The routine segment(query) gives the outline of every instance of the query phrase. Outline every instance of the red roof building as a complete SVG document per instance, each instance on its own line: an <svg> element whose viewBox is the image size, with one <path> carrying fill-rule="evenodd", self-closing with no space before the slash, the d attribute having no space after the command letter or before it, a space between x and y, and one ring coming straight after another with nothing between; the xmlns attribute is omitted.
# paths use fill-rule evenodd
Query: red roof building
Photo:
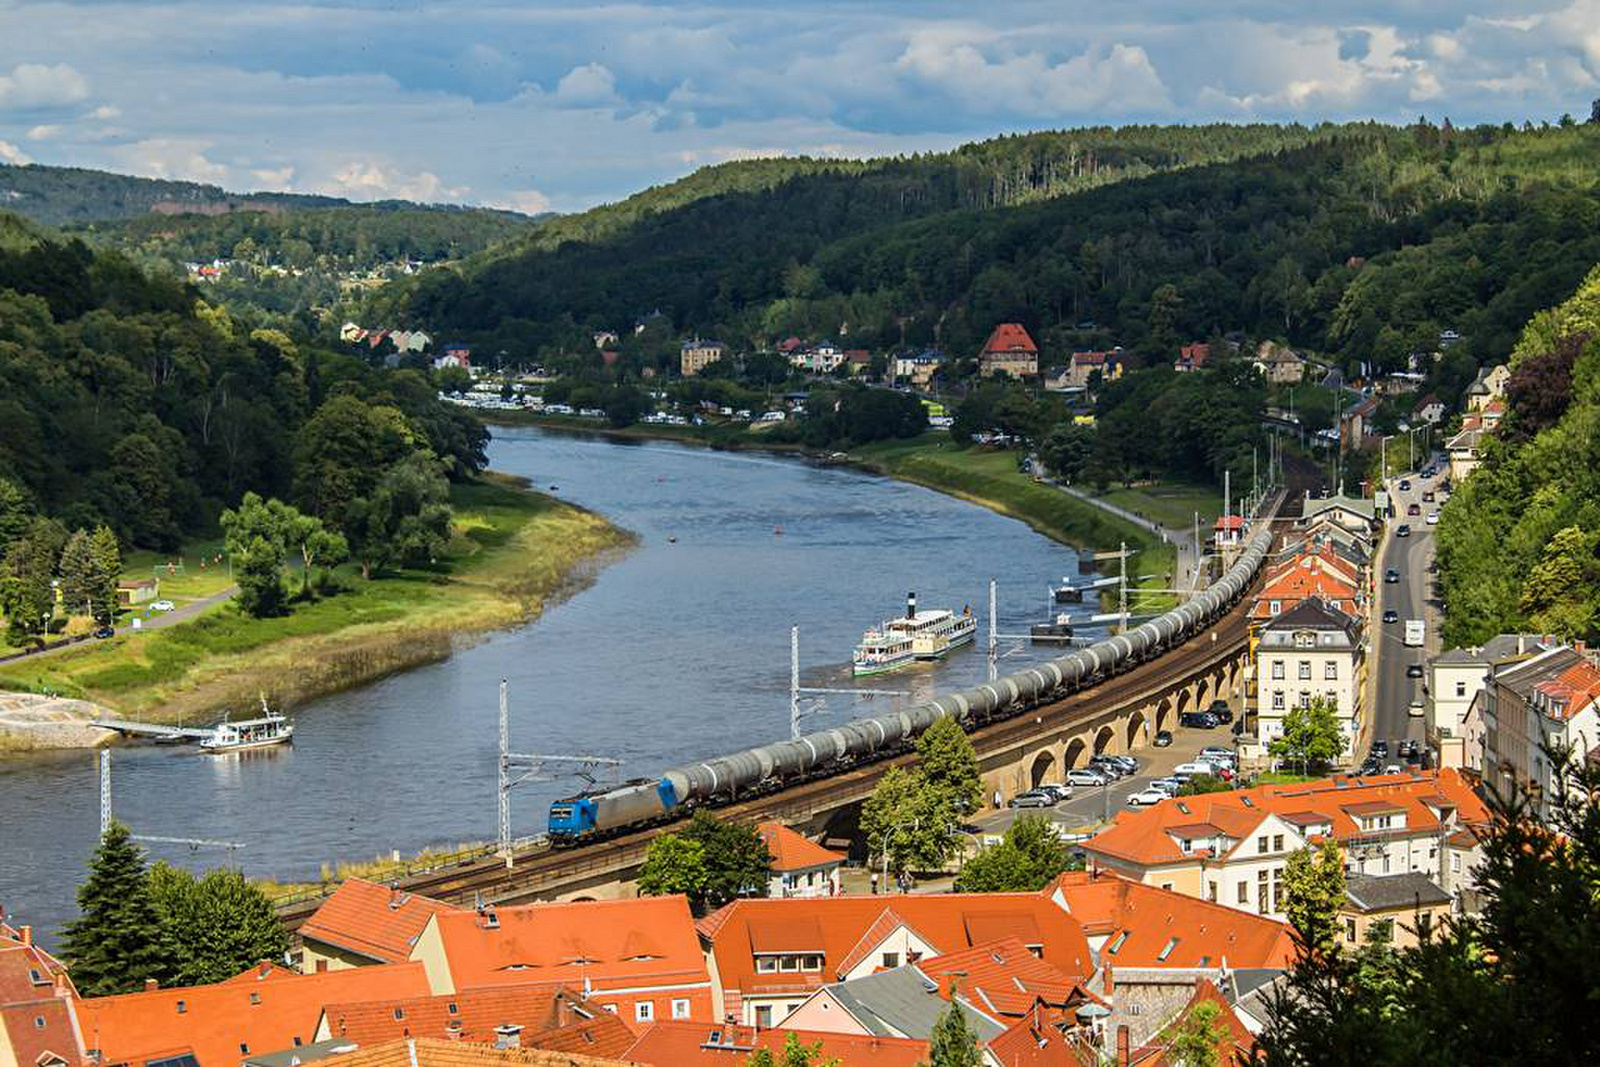
<svg viewBox="0 0 1600 1067"><path fill-rule="evenodd" d="M756 1048L767 1048L782 1063L782 1050L791 1035L804 1045L822 1044L821 1063L835 1060L849 1067L916 1067L926 1061L928 1042L913 1039L774 1029L760 1029L734 1024L709 1025L700 1023L662 1022L649 1027L623 1055L627 1061L658 1067L744 1067Z"/></svg>
<svg viewBox="0 0 1600 1067"><path fill-rule="evenodd" d="M662 1019L713 1020L713 987L686 897L664 896L624 900L544 903L470 911L436 911L418 939L412 958L426 963L432 993L445 994L531 984L562 984L631 1024L646 1024Z"/></svg>
<svg viewBox="0 0 1600 1067"><path fill-rule="evenodd" d="M367 965L376 962L400 962L410 959L417 939L430 918L437 912L460 910L448 904L353 877L344 882L298 930L304 946L305 969L314 970L318 962L326 959L328 968Z"/></svg>
<svg viewBox="0 0 1600 1067"><path fill-rule="evenodd" d="M526 1043L533 1043L538 1035L604 1014L560 985L528 985L508 988L440 995L329 1004L324 1007L316 1032L316 1041L340 1039L364 1046L410 1037L422 1037L492 1043L498 1027L518 1026Z"/></svg>
<svg viewBox="0 0 1600 1067"><path fill-rule="evenodd" d="M1039 350L1025 328L1018 323L1004 323L995 327L979 354L980 374L984 377L1004 374L1017 378L1037 375L1039 367Z"/></svg>
<svg viewBox="0 0 1600 1067"><path fill-rule="evenodd" d="M720 987L716 1018L765 1027L777 1024L823 986L1011 938L1067 976L1088 976L1095 968L1081 925L1042 895L1032 893L848 896L823 899L745 899L731 902L699 923L701 939L709 948Z"/></svg>
<svg viewBox="0 0 1600 1067"><path fill-rule="evenodd" d="M87 1062L78 1011L78 997L64 965L34 943L30 926L11 927L0 919L0 1063L12 1063L27 1067L76 1067Z"/></svg>
<svg viewBox="0 0 1600 1067"><path fill-rule="evenodd" d="M840 870L846 856L826 849L778 822L765 822L756 827L758 834L767 846L772 858L768 895L772 897L802 897L835 896L841 891Z"/></svg>
<svg viewBox="0 0 1600 1067"><path fill-rule="evenodd" d="M1211 346L1206 343L1197 342L1181 347L1179 356L1173 365L1176 372L1183 373L1192 372L1204 367L1211 357Z"/></svg>
<svg viewBox="0 0 1600 1067"><path fill-rule="evenodd" d="M409 962L287 976L271 971L258 981L235 980L208 986L184 987L81 1000L79 1009L85 1045L102 1050L100 1063L136 1065L189 1053L204 1067L237 1067L247 1056L299 1047L313 1041L326 1004L422 996L427 993L427 975L422 963Z"/></svg>

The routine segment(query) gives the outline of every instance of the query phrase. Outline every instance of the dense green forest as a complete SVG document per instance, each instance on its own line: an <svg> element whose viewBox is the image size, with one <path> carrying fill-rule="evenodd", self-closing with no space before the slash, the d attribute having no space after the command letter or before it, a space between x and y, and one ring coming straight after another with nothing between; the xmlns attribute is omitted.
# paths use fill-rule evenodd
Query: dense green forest
<svg viewBox="0 0 1600 1067"><path fill-rule="evenodd" d="M590 328L622 329L656 308L676 327L756 348L787 335L836 337L867 348L938 343L961 355L974 350L996 321L1023 321L1059 362L1074 347L1118 343L1153 360L1178 342L1238 329L1393 370L1448 328L1459 330L1473 359L1506 351L1531 313L1574 285L1600 256L1599 126L1457 128L1420 123L1407 129L1374 125L1221 128L1230 134L1164 128L1105 132L1096 156L1119 161L1098 174L1069 176L1077 132L1002 139L949 154L848 165L770 163L757 189L738 189L729 166L726 192L704 175L699 198L653 211L610 209L554 224L512 255L501 248L455 272L438 272L378 299L403 300L411 322L466 333L485 346L530 359L580 347ZM1202 143L1218 162L1182 161ZM1143 151L1114 152L1119 137ZM1169 285L1173 298L1158 306L1156 295Z"/></svg>
<svg viewBox="0 0 1600 1067"><path fill-rule="evenodd" d="M1497 633L1532 630L1593 642L1600 638L1600 374L1600 270L1596 268L1566 303L1532 317L1513 352L1507 394L1508 414L1496 436L1483 438L1482 467L1460 485L1443 509L1438 531L1439 560L1447 611L1445 633L1446 645L1474 645Z"/></svg>
<svg viewBox="0 0 1600 1067"><path fill-rule="evenodd" d="M277 193L234 194L210 184L138 177L85 168L0 164L0 207L45 224L53 225L144 216L160 205L164 211L218 212L251 208L259 210L329 207L350 203L335 197Z"/></svg>
<svg viewBox="0 0 1600 1067"><path fill-rule="evenodd" d="M51 570L38 559L58 559L71 530L107 527L123 545L170 551L198 531L215 530L218 514L250 492L291 502L356 542L353 502L370 500L392 469L426 478L465 477L483 467L487 433L468 415L438 402L433 385L419 371L389 371L274 330L245 330L227 311L202 301L188 284L139 271L124 255L43 237L0 250L0 555L6 559L2 579L26 579L47 588ZM0 232L23 231L0 215Z"/></svg>

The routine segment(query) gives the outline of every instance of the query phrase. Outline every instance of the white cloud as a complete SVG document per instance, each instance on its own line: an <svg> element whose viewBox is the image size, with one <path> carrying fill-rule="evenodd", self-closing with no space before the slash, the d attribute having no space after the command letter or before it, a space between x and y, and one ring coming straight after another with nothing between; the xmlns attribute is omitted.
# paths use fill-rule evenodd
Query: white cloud
<svg viewBox="0 0 1600 1067"><path fill-rule="evenodd" d="M86 117L98 121L108 121L120 117L121 111L118 107L110 105L102 105L92 110Z"/></svg>
<svg viewBox="0 0 1600 1067"><path fill-rule="evenodd" d="M59 107L79 102L87 98L89 91L87 82L77 70L66 64L47 65L26 63L15 66L9 75L0 75L0 109L28 110Z"/></svg>
<svg viewBox="0 0 1600 1067"><path fill-rule="evenodd" d="M485 206L518 212L529 215L538 215L552 210L552 203L549 197L536 190L523 190L486 202Z"/></svg>
<svg viewBox="0 0 1600 1067"><path fill-rule="evenodd" d="M49 140L57 136L63 128L59 125L51 124L43 124L34 126L28 130L26 135L29 140L40 141Z"/></svg>
<svg viewBox="0 0 1600 1067"><path fill-rule="evenodd" d="M469 187L448 187L436 174L426 171L410 173L369 161L350 161L338 168L329 178L314 185L314 191L361 200L403 199L424 202L461 201L470 191Z"/></svg>
<svg viewBox="0 0 1600 1067"><path fill-rule="evenodd" d="M614 106L622 102L616 90L615 77L609 69L597 63L589 63L572 69L558 81L555 99L565 106L589 108Z"/></svg>
<svg viewBox="0 0 1600 1067"><path fill-rule="evenodd" d="M290 164L277 168L261 168L253 169L249 172L259 184L257 188L261 190L282 192L291 190L296 168Z"/></svg>
<svg viewBox="0 0 1600 1067"><path fill-rule="evenodd" d="M225 184L229 176L229 168L208 158L205 153L211 148L210 143L186 139L152 138L112 149L114 157L135 174L149 177L207 183Z"/></svg>
<svg viewBox="0 0 1600 1067"><path fill-rule="evenodd" d="M0 162L18 166L28 165L34 161L16 146L0 139Z"/></svg>

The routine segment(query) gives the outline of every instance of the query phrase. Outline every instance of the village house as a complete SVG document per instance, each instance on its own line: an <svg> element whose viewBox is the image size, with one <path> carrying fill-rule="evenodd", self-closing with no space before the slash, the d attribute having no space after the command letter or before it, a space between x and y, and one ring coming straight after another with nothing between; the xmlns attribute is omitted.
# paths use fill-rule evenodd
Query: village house
<svg viewBox="0 0 1600 1067"><path fill-rule="evenodd" d="M78 1067L89 1064L77 993L63 964L35 943L31 926L11 926L0 911L0 1067Z"/></svg>
<svg viewBox="0 0 1600 1067"><path fill-rule="evenodd" d="M622 1020L563 986L540 984L459 993L328 1004L323 1008L316 1030L317 1042L337 1040L364 1047L403 1038L421 1037L493 1044L498 1035L514 1028L524 1044L545 1047L545 1036L577 1024L590 1023L595 1045L608 1040L614 1052L631 1045L635 1034Z"/></svg>
<svg viewBox="0 0 1600 1067"><path fill-rule="evenodd" d="M942 354L931 350L914 355L898 355L894 357L893 372L897 380L908 383L914 388L926 389L945 361Z"/></svg>
<svg viewBox="0 0 1600 1067"><path fill-rule="evenodd" d="M847 856L824 848L778 822L765 822L758 825L757 832L767 847L772 858L768 889L768 897L825 897L838 895L841 890L841 868Z"/></svg>
<svg viewBox="0 0 1600 1067"><path fill-rule="evenodd" d="M1179 373L1187 373L1196 371L1204 367L1209 362L1212 352L1209 343L1196 342L1187 345L1181 346L1179 355L1174 363L1174 370Z"/></svg>
<svg viewBox="0 0 1600 1067"><path fill-rule="evenodd" d="M340 968L409 961L418 937L434 913L459 910L455 906L358 878L350 878L341 883L297 931L302 943L302 969Z"/></svg>
<svg viewBox="0 0 1600 1067"><path fill-rule="evenodd" d="M1452 896L1425 873L1407 872L1387 875L1351 874L1346 877L1346 899L1339 909L1340 935L1345 944L1352 949L1368 943L1377 935L1381 939L1385 938L1396 948L1408 948L1418 945L1419 917L1425 916L1436 931L1441 920L1452 914Z"/></svg>
<svg viewBox="0 0 1600 1067"><path fill-rule="evenodd" d="M1501 634L1489 639L1480 647L1448 649L1429 661L1428 729L1430 742L1438 753L1442 766L1458 766L1482 774L1488 742L1484 711L1488 698L1486 692L1497 668L1509 667L1534 655L1560 647L1560 642L1539 635Z"/></svg>
<svg viewBox="0 0 1600 1067"><path fill-rule="evenodd" d="M1026 329L1018 323L1003 323L994 328L979 354L980 376L987 377L1002 374L1019 379L1037 376L1039 369L1039 350Z"/></svg>
<svg viewBox="0 0 1600 1067"><path fill-rule="evenodd" d="M1258 346L1254 366L1271 384L1297 385L1304 379L1306 362L1293 350L1270 341L1264 341Z"/></svg>
<svg viewBox="0 0 1600 1067"><path fill-rule="evenodd" d="M1108 351L1093 351L1075 352L1070 356L1062 389L1088 390L1096 381L1111 381L1120 378L1123 372L1123 349L1119 346Z"/></svg>
<svg viewBox="0 0 1600 1067"><path fill-rule="evenodd" d="M1361 570L1337 554L1324 542L1321 546L1302 543L1294 556L1268 568L1259 593L1253 601L1249 612L1252 628L1258 632L1259 628L1310 597L1317 597L1330 607L1348 616L1359 616L1365 605L1364 584Z"/></svg>
<svg viewBox="0 0 1600 1067"><path fill-rule="evenodd" d="M1461 429L1447 440L1446 447L1451 482L1458 485L1477 469L1480 462L1480 446L1485 430L1479 417L1470 415L1463 418Z"/></svg>
<svg viewBox="0 0 1600 1067"><path fill-rule="evenodd" d="M411 958L425 964L430 992L436 995L535 983L564 983L631 1024L651 1022L659 1018L711 1020L715 995L685 897L665 896L626 900L549 903L434 912L418 937Z"/></svg>
<svg viewBox="0 0 1600 1067"><path fill-rule="evenodd" d="M1488 368L1479 368L1474 380L1468 387L1465 393L1468 411L1482 413L1493 401L1503 399L1510 376L1510 369L1504 363Z"/></svg>
<svg viewBox="0 0 1600 1067"><path fill-rule="evenodd" d="M156 599L159 593L159 579L153 578L124 578L118 580L116 587L118 606L124 608L135 608Z"/></svg>
<svg viewBox="0 0 1600 1067"><path fill-rule="evenodd" d="M1343 411L1340 418L1340 432L1344 449L1357 450L1363 447L1368 439L1376 437L1378 433L1374 420L1379 407L1379 399L1375 396L1368 396Z"/></svg>
<svg viewBox="0 0 1600 1067"><path fill-rule="evenodd" d="M683 377L695 376L712 364L720 361L725 357L726 348L720 342L704 340L696 338L682 342L680 352L680 372Z"/></svg>
<svg viewBox="0 0 1600 1067"><path fill-rule="evenodd" d="M1369 499L1339 495L1313 497L1307 490L1302 505L1302 516L1297 525L1302 528L1309 529L1318 522L1326 520L1331 521L1370 540L1378 524L1377 503Z"/></svg>
<svg viewBox="0 0 1600 1067"><path fill-rule="evenodd" d="M701 920L698 928L718 983L714 1018L763 1028L780 1024L813 993L826 986L1013 936L1031 952L1067 974L1086 975L1094 968L1081 927L1052 902L1037 893L1002 893L736 900Z"/></svg>
<svg viewBox="0 0 1600 1067"><path fill-rule="evenodd" d="M1444 404L1435 395L1430 393L1421 399L1413 410L1413 418L1420 422L1425 422L1436 425L1442 421L1447 410Z"/></svg>
<svg viewBox="0 0 1600 1067"><path fill-rule="evenodd" d="M1315 698L1326 698L1333 703L1345 736L1345 752L1351 752L1362 727L1365 653L1357 618L1334 608L1319 596L1309 596L1262 625L1256 651L1256 691L1258 695L1257 737L1264 746L1282 735L1285 716L1290 708L1304 708Z"/></svg>
<svg viewBox="0 0 1600 1067"><path fill-rule="evenodd" d="M1083 845L1093 870L1109 869L1132 879L1257 914L1283 920L1283 868L1290 854L1329 838L1340 844L1348 873L1387 874L1418 871L1443 884L1455 864L1468 856L1476 841L1457 837L1457 832L1487 823L1487 811L1465 778L1453 769L1384 776L1348 777L1179 797L1140 810L1120 812L1111 826Z"/></svg>
<svg viewBox="0 0 1600 1067"><path fill-rule="evenodd" d="M443 369L447 367L454 367L471 372L472 367L470 346L457 342L442 345L441 354L431 363L434 369Z"/></svg>

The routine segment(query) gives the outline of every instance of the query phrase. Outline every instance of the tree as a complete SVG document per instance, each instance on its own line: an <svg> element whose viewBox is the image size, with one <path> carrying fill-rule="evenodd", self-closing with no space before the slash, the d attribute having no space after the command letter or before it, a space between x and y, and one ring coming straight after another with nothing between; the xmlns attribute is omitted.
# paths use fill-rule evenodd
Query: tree
<svg viewBox="0 0 1600 1067"><path fill-rule="evenodd" d="M1559 529L1544 548L1542 557L1529 573L1522 587L1520 608L1533 626L1543 633L1552 633L1569 640L1585 638L1593 629L1595 604L1591 598L1595 580L1600 574L1600 561L1596 560L1595 545L1581 527L1574 525Z"/></svg>
<svg viewBox="0 0 1600 1067"><path fill-rule="evenodd" d="M780 1056L775 1057L768 1048L758 1048L747 1058L746 1067L841 1067L841 1062L836 1058L823 1058L824 1046L821 1039L809 1045L801 1042L797 1034L790 1032L785 1035L784 1045Z"/></svg>
<svg viewBox="0 0 1600 1067"><path fill-rule="evenodd" d="M35 513L33 502L25 489L8 479L0 477L0 557L4 554L9 545L22 537Z"/></svg>
<svg viewBox="0 0 1600 1067"><path fill-rule="evenodd" d="M419 451L407 455L384 474L369 496L353 500L345 510L345 532L351 552L360 563L363 578L371 578L374 571L392 563L432 561L447 545L451 521L448 484L431 454Z"/></svg>
<svg viewBox="0 0 1600 1067"><path fill-rule="evenodd" d="M285 605L282 573L289 532L285 514L276 501L266 501L253 491L245 494L238 509L224 511L219 518L225 534L225 550L232 559L235 579L240 588L239 605L246 614L259 618L281 614Z"/></svg>
<svg viewBox="0 0 1600 1067"><path fill-rule="evenodd" d="M640 873L640 890L649 895L680 893L688 896L696 911L721 905L741 896L764 895L773 857L753 826L719 820L709 812L700 809L683 829L657 837L650 847Z"/></svg>
<svg viewBox="0 0 1600 1067"><path fill-rule="evenodd" d="M65 528L53 519L36 517L29 524L23 537L11 544L0 567L0 610L6 615L10 632L17 644L29 634L43 634L55 607L55 589L53 585L60 557L68 540Z"/></svg>
<svg viewBox="0 0 1600 1067"><path fill-rule="evenodd" d="M1183 1020L1171 1044L1166 1060L1176 1067L1222 1067L1218 1049L1219 1044L1230 1036L1228 1032L1218 1021L1222 1008L1211 1000L1204 1000L1194 1006Z"/></svg>
<svg viewBox="0 0 1600 1067"><path fill-rule="evenodd" d="M977 810L982 805L983 789L976 755L969 737L957 719L952 716L940 716L917 738L916 747L920 760L917 771L935 794L957 814L965 815Z"/></svg>
<svg viewBox="0 0 1600 1067"><path fill-rule="evenodd" d="M92 615L97 586L97 568L92 538L88 531L80 529L74 532L63 550L59 566L61 586L61 596L68 613L80 613Z"/></svg>
<svg viewBox="0 0 1600 1067"><path fill-rule="evenodd" d="M1315 697L1304 706L1289 708L1283 719L1283 733L1268 744L1269 753L1283 763L1301 767L1304 773L1315 773L1331 765L1344 754L1346 743L1344 731L1339 721L1336 701L1325 697Z"/></svg>
<svg viewBox="0 0 1600 1067"><path fill-rule="evenodd" d="M114 617L118 606L117 589L122 570L122 562L119 542L114 532L107 526L102 524L96 528L91 538L91 550L94 558L92 602L96 621L104 625L109 624Z"/></svg>
<svg viewBox="0 0 1600 1067"><path fill-rule="evenodd" d="M157 863L148 872L149 893L160 924L160 942L167 969L165 982L182 985L207 984L223 981L262 959L278 959L289 947L288 938L269 899L237 870L217 869L198 879L188 871Z"/></svg>
<svg viewBox="0 0 1600 1067"><path fill-rule="evenodd" d="M1320 952L1331 951L1337 943L1339 911L1345 900L1345 878L1343 856L1337 842L1326 838L1319 846L1297 850L1288 857L1283 872L1284 912L1305 946Z"/></svg>
<svg viewBox="0 0 1600 1067"><path fill-rule="evenodd" d="M373 407L353 395L331 396L301 428L295 437L293 465L295 502L302 510L344 530L345 513L354 501L370 494L386 470L413 449L416 437L404 415L396 407Z"/></svg>
<svg viewBox="0 0 1600 1067"><path fill-rule="evenodd" d="M1600 125L1600 97L1592 102L1590 116L1587 122L1592 125Z"/></svg>
<svg viewBox="0 0 1600 1067"><path fill-rule="evenodd" d="M302 595L310 591L312 567L333 567L349 557L349 546L344 536L329 528L316 517L302 514L288 505L282 505L287 513L286 518L287 545L290 549L299 553L302 566Z"/></svg>
<svg viewBox="0 0 1600 1067"><path fill-rule="evenodd" d="M956 988L952 984L949 1006L941 1013L930 1034L928 1067L980 1067L983 1061L982 1055L977 1046L977 1036L967 1021L964 1011L956 998Z"/></svg>
<svg viewBox="0 0 1600 1067"><path fill-rule="evenodd" d="M140 433L127 434L112 450L109 480L114 497L112 510L134 543L162 550L174 549L181 542L177 492L179 479L172 456L147 435Z"/></svg>
<svg viewBox="0 0 1600 1067"><path fill-rule="evenodd" d="M1094 431L1091 427L1067 423L1062 423L1051 430L1040 446L1040 457L1050 471L1063 481L1073 483L1083 476L1092 455L1094 446Z"/></svg>
<svg viewBox="0 0 1600 1067"><path fill-rule="evenodd" d="M862 807L860 829L876 865L886 857L888 868L898 873L908 870L934 870L942 867L955 850L954 834L961 821L954 810L936 790L931 789L920 774L896 767L886 772Z"/></svg>
<svg viewBox="0 0 1600 1067"><path fill-rule="evenodd" d="M1230 791L1232 787L1228 781L1214 775L1202 774L1190 778L1180 787L1178 795L1183 796Z"/></svg>
<svg viewBox="0 0 1600 1067"><path fill-rule="evenodd" d="M1039 816L1024 816L1008 828L999 844L987 848L965 863L955 881L955 889L960 892L1036 892L1072 865L1072 855L1049 820Z"/></svg>
<svg viewBox="0 0 1600 1067"><path fill-rule="evenodd" d="M78 992L86 996L109 995L141 988L147 978L161 979L163 967L157 917L147 886L144 852L132 841L128 827L114 820L104 834L92 860L88 879L79 887L77 898L80 915L64 931L62 950Z"/></svg>

